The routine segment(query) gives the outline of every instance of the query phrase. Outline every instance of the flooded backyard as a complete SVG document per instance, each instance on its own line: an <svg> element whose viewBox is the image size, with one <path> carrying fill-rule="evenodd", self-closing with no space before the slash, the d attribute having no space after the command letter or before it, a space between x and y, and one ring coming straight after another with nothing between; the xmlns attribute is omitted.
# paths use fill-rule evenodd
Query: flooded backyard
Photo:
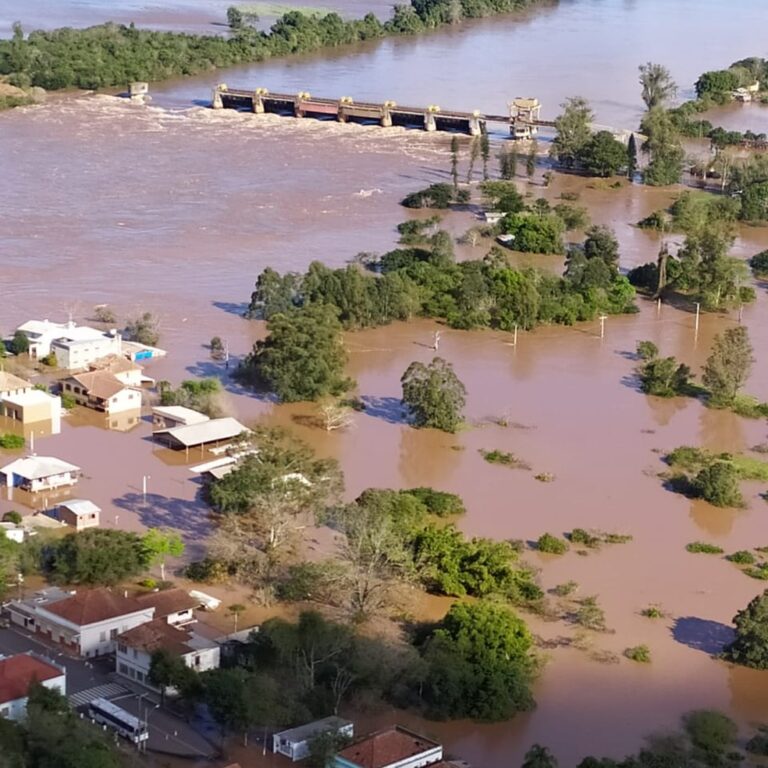
<svg viewBox="0 0 768 768"><path fill-rule="evenodd" d="M449 177L449 138L401 130L215 112L195 105L218 80L240 85L497 110L518 92L539 96L550 118L565 97L580 93L593 100L600 123L632 127L640 116L636 68L647 59L665 62L688 92L698 73L763 51L762 3L740 0L725 10L716 0L642 3L586 0L544 9L521 20L489 19L421 38L386 41L325 57L301 57L152 87L150 107L107 96L52 96L47 104L0 114L0 246L3 282L0 327L5 334L29 318L88 322L95 305L108 302L122 319L147 311L157 314L166 358L147 365L147 374L160 381L214 375L224 381L223 410L248 424L261 420L291 428L320 454L340 460L350 500L366 488L430 485L463 496L469 512L458 524L469 535L528 540L581 527L633 536L632 542L605 546L587 556L526 554L547 589L574 579L582 596L597 594L611 632L594 635L592 650L618 653L643 642L652 649L653 664L599 663L586 650L553 648L536 688L537 710L505 724L423 723L401 713L369 715L371 726L398 720L440 737L450 752L480 768L508 768L536 741L549 745L565 767L587 754L625 755L653 731L674 727L683 711L710 706L729 712L741 725L768 720L768 674L733 668L711 658L729 638L731 618L764 587L721 558L688 553L684 545L699 539L729 551L768 545L768 507L760 484L745 484L746 509L720 510L663 489L661 455L683 444L739 453L768 440L767 423L705 408L693 399L658 400L640 394L633 373L636 341L647 338L699 372L716 334L735 324L738 316L704 315L697 335L692 313L639 300L639 314L608 319L601 339L599 322L520 333L516 347L506 333L443 330L440 348L468 389L468 430L453 436L407 427L399 406L401 375L412 360L429 361L435 323L420 321L346 335L350 371L367 406L349 431L329 433L305 425L310 405L276 407L237 386L204 346L216 334L227 341L234 360L248 352L265 327L241 317L258 273L265 267L300 271L314 260L340 267L361 251L382 252L396 244L395 225L409 215L397 203L406 193ZM211 457L171 452L151 441L151 421L124 419L114 428L98 415L77 412L65 418L60 435L36 434L35 450L79 465L85 475L70 495L91 499L103 509L101 524L134 530L169 524L183 532L192 557L202 552L211 525L190 466ZM521 190L554 200L563 192L577 192L595 223L610 225L619 237L623 269L655 259L659 238L633 224L671 201L677 191L628 186L614 190L566 176L544 190L539 173L533 185L520 180ZM757 302L742 313L758 358L746 391L768 401L768 288L761 284ZM723 125L742 129L768 126L768 109L734 107L723 111ZM768 228L743 228L732 252L744 259L768 247ZM532 465L529 472L485 463L479 450L510 451ZM531 619L534 632L549 641L571 631L564 625ZM44 506L52 500L8 497L4 489L0 511ZM468 211L449 214L443 224L457 236L476 222ZM654 623L638 613L658 602L670 616ZM560 259L529 257L523 261L560 270ZM485 248L461 246L459 258L482 257ZM102 11L88 4L80 9L94 22ZM682 33L706 46L676 44ZM553 483L533 479L539 472L554 474ZM414 607L428 616L435 606Z"/></svg>

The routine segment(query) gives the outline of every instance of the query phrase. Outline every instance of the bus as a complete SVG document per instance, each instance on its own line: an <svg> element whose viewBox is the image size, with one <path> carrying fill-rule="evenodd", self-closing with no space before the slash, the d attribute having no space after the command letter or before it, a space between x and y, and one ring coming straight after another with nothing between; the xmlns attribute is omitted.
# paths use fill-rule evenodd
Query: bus
<svg viewBox="0 0 768 768"><path fill-rule="evenodd" d="M107 726L113 729L120 735L138 745L148 739L148 730L146 726L140 719L105 699L97 698L89 703L88 708L90 717L96 722Z"/></svg>

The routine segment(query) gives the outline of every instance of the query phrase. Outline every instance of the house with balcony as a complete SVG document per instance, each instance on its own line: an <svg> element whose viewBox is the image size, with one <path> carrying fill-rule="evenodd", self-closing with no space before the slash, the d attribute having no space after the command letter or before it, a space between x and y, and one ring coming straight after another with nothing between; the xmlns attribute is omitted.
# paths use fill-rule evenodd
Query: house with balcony
<svg viewBox="0 0 768 768"><path fill-rule="evenodd" d="M11 488L18 488L32 493L50 491L63 487L75 485L81 474L81 469L77 466L53 457L33 455L18 459L0 468L0 482Z"/></svg>
<svg viewBox="0 0 768 768"><path fill-rule="evenodd" d="M142 402L142 394L140 390L126 385L113 374L107 371L98 370L73 375L61 382L62 392L72 396L78 404L110 415L116 413L139 409Z"/></svg>

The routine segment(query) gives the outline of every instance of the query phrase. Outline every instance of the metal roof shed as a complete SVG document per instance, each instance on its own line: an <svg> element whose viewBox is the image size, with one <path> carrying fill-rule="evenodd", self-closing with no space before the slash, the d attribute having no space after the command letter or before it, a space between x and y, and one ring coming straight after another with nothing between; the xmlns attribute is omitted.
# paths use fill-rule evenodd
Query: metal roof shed
<svg viewBox="0 0 768 768"><path fill-rule="evenodd" d="M200 423L163 430L159 430L153 433L156 438L175 449L186 449L234 439L244 433L250 432L250 430L234 418L226 417Z"/></svg>
<svg viewBox="0 0 768 768"><path fill-rule="evenodd" d="M302 726L280 732L273 735L273 752L282 754L294 761L302 760L309 755L310 744L313 739L322 734L330 732L352 738L354 734L354 726L352 722L335 716L331 716Z"/></svg>

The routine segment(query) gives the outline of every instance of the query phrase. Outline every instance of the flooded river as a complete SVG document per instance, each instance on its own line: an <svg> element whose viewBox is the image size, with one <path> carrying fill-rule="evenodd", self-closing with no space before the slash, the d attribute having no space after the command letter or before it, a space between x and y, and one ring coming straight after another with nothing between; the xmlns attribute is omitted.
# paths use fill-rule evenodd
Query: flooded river
<svg viewBox="0 0 768 768"><path fill-rule="evenodd" d="M170 354L147 368L148 375L176 382L191 375L226 375L203 347L214 334L226 339L235 358L247 352L264 327L240 318L257 273L265 266L301 270L313 259L340 266L360 251L384 251L396 242L395 224L407 216L397 202L407 192L448 176L448 138L423 133L225 113L192 106L216 82L460 107L502 110L508 97L527 92L543 100L547 117L568 94L591 98L602 123L634 126L640 113L635 67L646 59L664 61L687 89L699 72L763 50L763 3L678 0L566 0L520 19L490 19L416 39L403 39L155 86L151 107L108 97L52 97L47 105L0 114L0 244L3 284L0 325L5 333L27 318L87 321L95 304L110 303L122 318L148 309L160 317L161 344ZM583 527L633 535L633 541L581 557L573 553L555 559L528 553L546 588L574 579L581 595L597 594L613 633L593 636L594 649L621 654L626 647L648 643L652 665L600 664L578 649L554 649L536 689L537 711L509 723L495 725L411 723L443 738L448 750L482 768L503 768L516 763L534 740L550 745L565 767L589 753L622 755L693 707L714 706L730 712L741 724L768 719L767 674L733 669L710 658L727 637L731 616L763 587L720 558L686 553L684 545L699 538L733 550L768 544L768 509L758 485L745 485L748 508L721 511L667 492L655 475L663 469L658 453L685 443L735 452L766 441L766 424L702 408L696 401L652 401L636 391L631 354L637 340L647 338L699 370L715 335L737 318L705 315L697 338L690 313L642 304L639 315L608 319L603 340L597 323L521 334L516 348L506 334L443 331L440 353L454 364L469 392L467 415L476 427L455 437L409 429L398 416L399 378L411 360L428 360L434 324L423 321L349 335L350 369L370 407L347 433L326 434L301 425L309 406L275 408L228 383L223 404L242 421L263 417L295 429L323 455L339 457L351 498L367 487L433 486L462 494L470 511L460 524L467 534L522 539ZM146 420L124 433L81 415L67 418L61 435L37 437L35 450L79 464L86 475L76 492L104 507L104 524L130 528L167 524L180 528L198 553L210 527L184 456L157 449ZM674 191L627 187L615 191L568 177L530 191L553 199L566 189L579 192L594 221L613 226L621 242L624 268L655 258L659 240L631 225L671 199ZM768 290L760 285L758 302L743 312L759 360L746 389L768 400ZM479 449L510 450L533 466L531 473L488 465ZM768 228L743 230L733 252L744 258L768 246ZM730 109L733 127L748 127L768 112ZM473 223L470 213L451 214L445 225L457 235ZM658 601L671 617L654 623L638 612ZM533 624L537 633L548 639L569 632L562 624ZM78 6L89 21L100 21L101 5ZM18 499L0 501L0 512L19 506ZM550 484L534 480L538 471L556 476ZM17 19L17 9L10 0L2 15ZM483 253L463 246L461 257Z"/></svg>

